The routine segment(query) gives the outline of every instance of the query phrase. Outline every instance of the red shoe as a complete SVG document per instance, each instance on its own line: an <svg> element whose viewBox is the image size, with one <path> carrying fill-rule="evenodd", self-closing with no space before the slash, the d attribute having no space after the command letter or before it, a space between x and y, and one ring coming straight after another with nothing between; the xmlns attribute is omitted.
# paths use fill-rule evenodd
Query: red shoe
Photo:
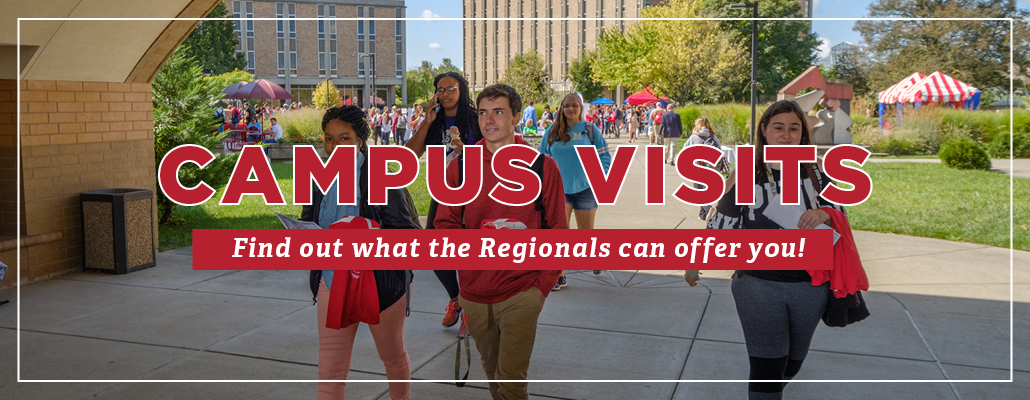
<svg viewBox="0 0 1030 400"><path fill-rule="evenodd" d="M461 314L462 308L458 302L449 302L446 308L444 317L442 323L443 327L451 327L457 323Z"/></svg>

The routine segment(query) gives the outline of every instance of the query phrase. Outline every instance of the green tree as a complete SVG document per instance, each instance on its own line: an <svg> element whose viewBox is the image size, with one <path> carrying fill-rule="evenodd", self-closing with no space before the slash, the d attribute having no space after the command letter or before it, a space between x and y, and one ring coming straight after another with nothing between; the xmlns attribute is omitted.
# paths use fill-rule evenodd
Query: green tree
<svg viewBox="0 0 1030 400"><path fill-rule="evenodd" d="M544 101L549 93L548 78L543 57L534 50L528 53L519 54L510 59L501 82L514 88L526 104L531 101Z"/></svg>
<svg viewBox="0 0 1030 400"><path fill-rule="evenodd" d="M325 79L317 85L312 94L312 101L314 106L320 108L326 108L338 105L341 99L341 96L335 84L330 79Z"/></svg>
<svg viewBox="0 0 1030 400"><path fill-rule="evenodd" d="M182 44L190 51L186 56L195 60L201 68L212 75L217 75L245 68L247 64L245 56L241 53L235 52L240 38L234 33L234 22L226 20L217 20L215 21L202 21L190 34ZM231 16L223 2L219 2L206 18L226 18Z"/></svg>
<svg viewBox="0 0 1030 400"><path fill-rule="evenodd" d="M869 50L868 56L872 64L869 71L869 85L874 90L882 90L916 71L926 74L940 71L981 89L1003 88L1007 91L1009 79L996 71L1008 69L1010 50L1010 21L972 21L938 20L934 21L857 21L854 29L860 33ZM1017 30L1024 29L1029 16L1026 10L1018 9L1016 0L878 0L869 6L869 17L888 18L896 17L915 18L1017 18ZM1028 59L1027 38L1017 35L1013 52L1014 62L1026 66Z"/></svg>
<svg viewBox="0 0 1030 400"><path fill-rule="evenodd" d="M240 81L253 82L255 76L246 71L237 69L233 71L206 77L206 80L210 82L211 85L220 90L228 87Z"/></svg>
<svg viewBox="0 0 1030 400"><path fill-rule="evenodd" d="M230 176L236 156L227 157L218 155L222 136L211 135L214 128L214 108L210 105L224 95L205 78L201 69L194 60L188 57L189 46L180 46L164 64L152 82L153 105L154 109L155 165L160 168L160 162L171 149L186 144L194 144L207 148L217 155L215 160L202 169L193 164L185 164L179 171L179 180L185 187L192 187L204 182L214 187L225 183ZM167 223L171 218L175 203L168 199L158 185L159 223Z"/></svg>
<svg viewBox="0 0 1030 400"><path fill-rule="evenodd" d="M809 21L778 20L774 21L758 21L756 46L758 94L772 95L815 63L819 40L816 33L808 33L811 27ZM746 60L744 66L743 77L733 82L724 89L736 99L749 99L750 63L752 28L750 21L721 21L719 25L721 29L734 35L732 41L743 47ZM776 18L803 17L798 0L761 0L758 12L760 18ZM724 17L749 18L753 12L749 9L729 9L729 4L742 2L739 0L701 0L702 14L708 17Z"/></svg>
<svg viewBox="0 0 1030 400"><path fill-rule="evenodd" d="M743 47L733 41L733 36L719 29L718 21L697 20L693 21L645 20L627 29L625 34L616 29L606 30L599 40L598 61L593 64L592 79L607 87L623 86L633 92L650 85L657 93L681 102L725 101L728 94L725 89L732 82L740 81L748 67ZM642 15L646 18L700 18L700 1L672 0L667 5L645 8Z"/></svg>
<svg viewBox="0 0 1030 400"><path fill-rule="evenodd" d="M597 59L597 50L589 51L583 54L579 58L572 60L569 67L568 74L574 86L574 90L582 94L586 101L591 101L598 98L604 90L603 86L593 80L592 75L593 67Z"/></svg>

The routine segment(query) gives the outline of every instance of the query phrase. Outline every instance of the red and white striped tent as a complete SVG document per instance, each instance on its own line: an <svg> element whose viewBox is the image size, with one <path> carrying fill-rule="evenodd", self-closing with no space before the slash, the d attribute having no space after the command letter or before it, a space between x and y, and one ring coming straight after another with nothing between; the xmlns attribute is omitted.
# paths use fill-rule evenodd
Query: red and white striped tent
<svg viewBox="0 0 1030 400"><path fill-rule="evenodd" d="M943 73L938 71L927 76L916 84L902 92L898 98L898 102L957 102L964 101L974 94L979 91L975 88Z"/></svg>
<svg viewBox="0 0 1030 400"><path fill-rule="evenodd" d="M888 88L879 94L878 99L878 103L891 104L899 102L900 95L926 78L926 76L918 72L916 72Z"/></svg>

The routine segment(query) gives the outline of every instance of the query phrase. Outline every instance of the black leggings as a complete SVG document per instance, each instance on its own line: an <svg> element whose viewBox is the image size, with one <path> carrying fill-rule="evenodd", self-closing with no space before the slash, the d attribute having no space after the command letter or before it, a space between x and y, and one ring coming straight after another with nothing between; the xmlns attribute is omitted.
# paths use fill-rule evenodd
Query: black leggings
<svg viewBox="0 0 1030 400"><path fill-rule="evenodd" d="M452 270L434 270L435 275L445 288L450 298L457 298L459 294L459 285L456 271ZM435 200L431 200L427 218L426 229L435 229L434 225L434 221L438 207L438 204Z"/></svg>
<svg viewBox="0 0 1030 400"><path fill-rule="evenodd" d="M829 283L813 287L810 282L777 282L737 273L730 284L743 330L750 363L749 380L790 380L797 374L808 352L814 332L820 321L830 294ZM749 400L781 399L785 383L777 382L751 382L749 386Z"/></svg>

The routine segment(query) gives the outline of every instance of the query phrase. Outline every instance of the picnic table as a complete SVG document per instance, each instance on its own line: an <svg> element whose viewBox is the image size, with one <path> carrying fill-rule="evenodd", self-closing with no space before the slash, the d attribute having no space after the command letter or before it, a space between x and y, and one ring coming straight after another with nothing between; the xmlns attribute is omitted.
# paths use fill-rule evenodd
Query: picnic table
<svg viewBox="0 0 1030 400"><path fill-rule="evenodd" d="M222 140L225 145L226 150L234 152L238 152L242 150L245 145L256 144L260 143L264 140L271 137L271 133L267 131L263 132L254 129L250 130L246 129L233 129L226 131L227 137Z"/></svg>

